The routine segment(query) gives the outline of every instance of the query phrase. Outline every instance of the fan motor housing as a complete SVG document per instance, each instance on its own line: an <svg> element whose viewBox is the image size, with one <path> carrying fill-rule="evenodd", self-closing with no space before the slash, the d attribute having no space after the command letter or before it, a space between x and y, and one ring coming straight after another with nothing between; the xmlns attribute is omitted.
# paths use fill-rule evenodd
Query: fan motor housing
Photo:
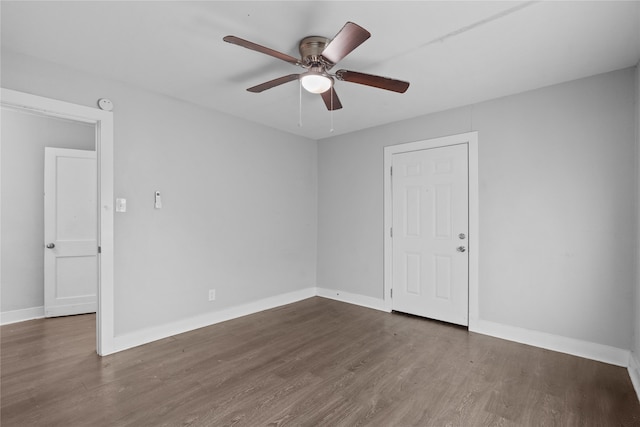
<svg viewBox="0 0 640 427"><path fill-rule="evenodd" d="M301 56L303 65L308 67L315 66L319 66L320 64L327 65L333 65L321 56L325 48L331 40L325 37L317 36L310 36L300 40L299 49Z"/></svg>

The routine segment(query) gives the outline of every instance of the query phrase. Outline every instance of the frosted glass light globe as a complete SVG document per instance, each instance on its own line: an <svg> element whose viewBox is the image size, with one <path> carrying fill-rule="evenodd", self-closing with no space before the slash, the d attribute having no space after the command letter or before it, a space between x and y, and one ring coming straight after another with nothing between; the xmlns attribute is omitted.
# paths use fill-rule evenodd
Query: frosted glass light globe
<svg viewBox="0 0 640 427"><path fill-rule="evenodd" d="M322 93L326 91L330 88L332 84L331 79L325 76L318 74L307 74L301 77L301 83L304 88L309 92L317 94Z"/></svg>

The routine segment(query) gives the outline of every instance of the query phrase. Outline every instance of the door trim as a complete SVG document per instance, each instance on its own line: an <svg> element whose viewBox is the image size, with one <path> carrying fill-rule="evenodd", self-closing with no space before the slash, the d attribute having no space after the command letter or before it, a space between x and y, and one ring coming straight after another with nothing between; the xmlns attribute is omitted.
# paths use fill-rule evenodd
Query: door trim
<svg viewBox="0 0 640 427"><path fill-rule="evenodd" d="M383 296L385 311L392 312L391 290L392 286L392 240L390 235L392 224L392 195L391 174L392 156L395 154L461 144L467 144L468 148L469 210L469 238L468 242L469 254L469 305L468 326L469 330L475 330L479 317L479 210L478 155L478 131L466 133L384 147L384 227L383 231L384 239L384 263Z"/></svg>
<svg viewBox="0 0 640 427"><path fill-rule="evenodd" d="M114 352L114 223L113 204L114 182L113 133L113 114L107 111L16 91L0 87L0 102L3 107L75 121L94 124L96 131L95 137L98 173L98 206L96 206L98 218L97 240L102 252L98 255L98 282L96 328L96 350L99 355L103 356Z"/></svg>

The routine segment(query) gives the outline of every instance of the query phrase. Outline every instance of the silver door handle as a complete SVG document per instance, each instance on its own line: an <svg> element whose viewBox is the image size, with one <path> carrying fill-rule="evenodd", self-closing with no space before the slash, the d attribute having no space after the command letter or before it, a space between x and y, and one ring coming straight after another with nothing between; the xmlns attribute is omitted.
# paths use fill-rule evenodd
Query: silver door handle
<svg viewBox="0 0 640 427"><path fill-rule="evenodd" d="M51 249L55 248L55 244L54 243L50 243L45 246L49 249Z"/></svg>
<svg viewBox="0 0 640 427"><path fill-rule="evenodd" d="M463 246L458 246L456 250L459 252L465 252L466 250L467 249Z"/></svg>

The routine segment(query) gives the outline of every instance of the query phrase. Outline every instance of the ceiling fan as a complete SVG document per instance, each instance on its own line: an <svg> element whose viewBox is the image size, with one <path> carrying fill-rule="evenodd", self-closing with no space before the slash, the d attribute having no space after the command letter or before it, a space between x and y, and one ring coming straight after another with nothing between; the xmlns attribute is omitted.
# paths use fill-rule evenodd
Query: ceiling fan
<svg viewBox="0 0 640 427"><path fill-rule="evenodd" d="M286 75L249 88L246 91L257 93L299 79L304 88L311 93L320 94L328 110L336 110L343 107L333 87L335 79L347 82L355 83L401 93L405 92L409 86L409 82L363 73L341 69L332 74L328 72L341 60L372 35L366 30L353 22L347 22L333 39L317 36L309 36L302 39L299 44L300 59L231 35L224 37L224 41L257 51L306 69L303 73Z"/></svg>

